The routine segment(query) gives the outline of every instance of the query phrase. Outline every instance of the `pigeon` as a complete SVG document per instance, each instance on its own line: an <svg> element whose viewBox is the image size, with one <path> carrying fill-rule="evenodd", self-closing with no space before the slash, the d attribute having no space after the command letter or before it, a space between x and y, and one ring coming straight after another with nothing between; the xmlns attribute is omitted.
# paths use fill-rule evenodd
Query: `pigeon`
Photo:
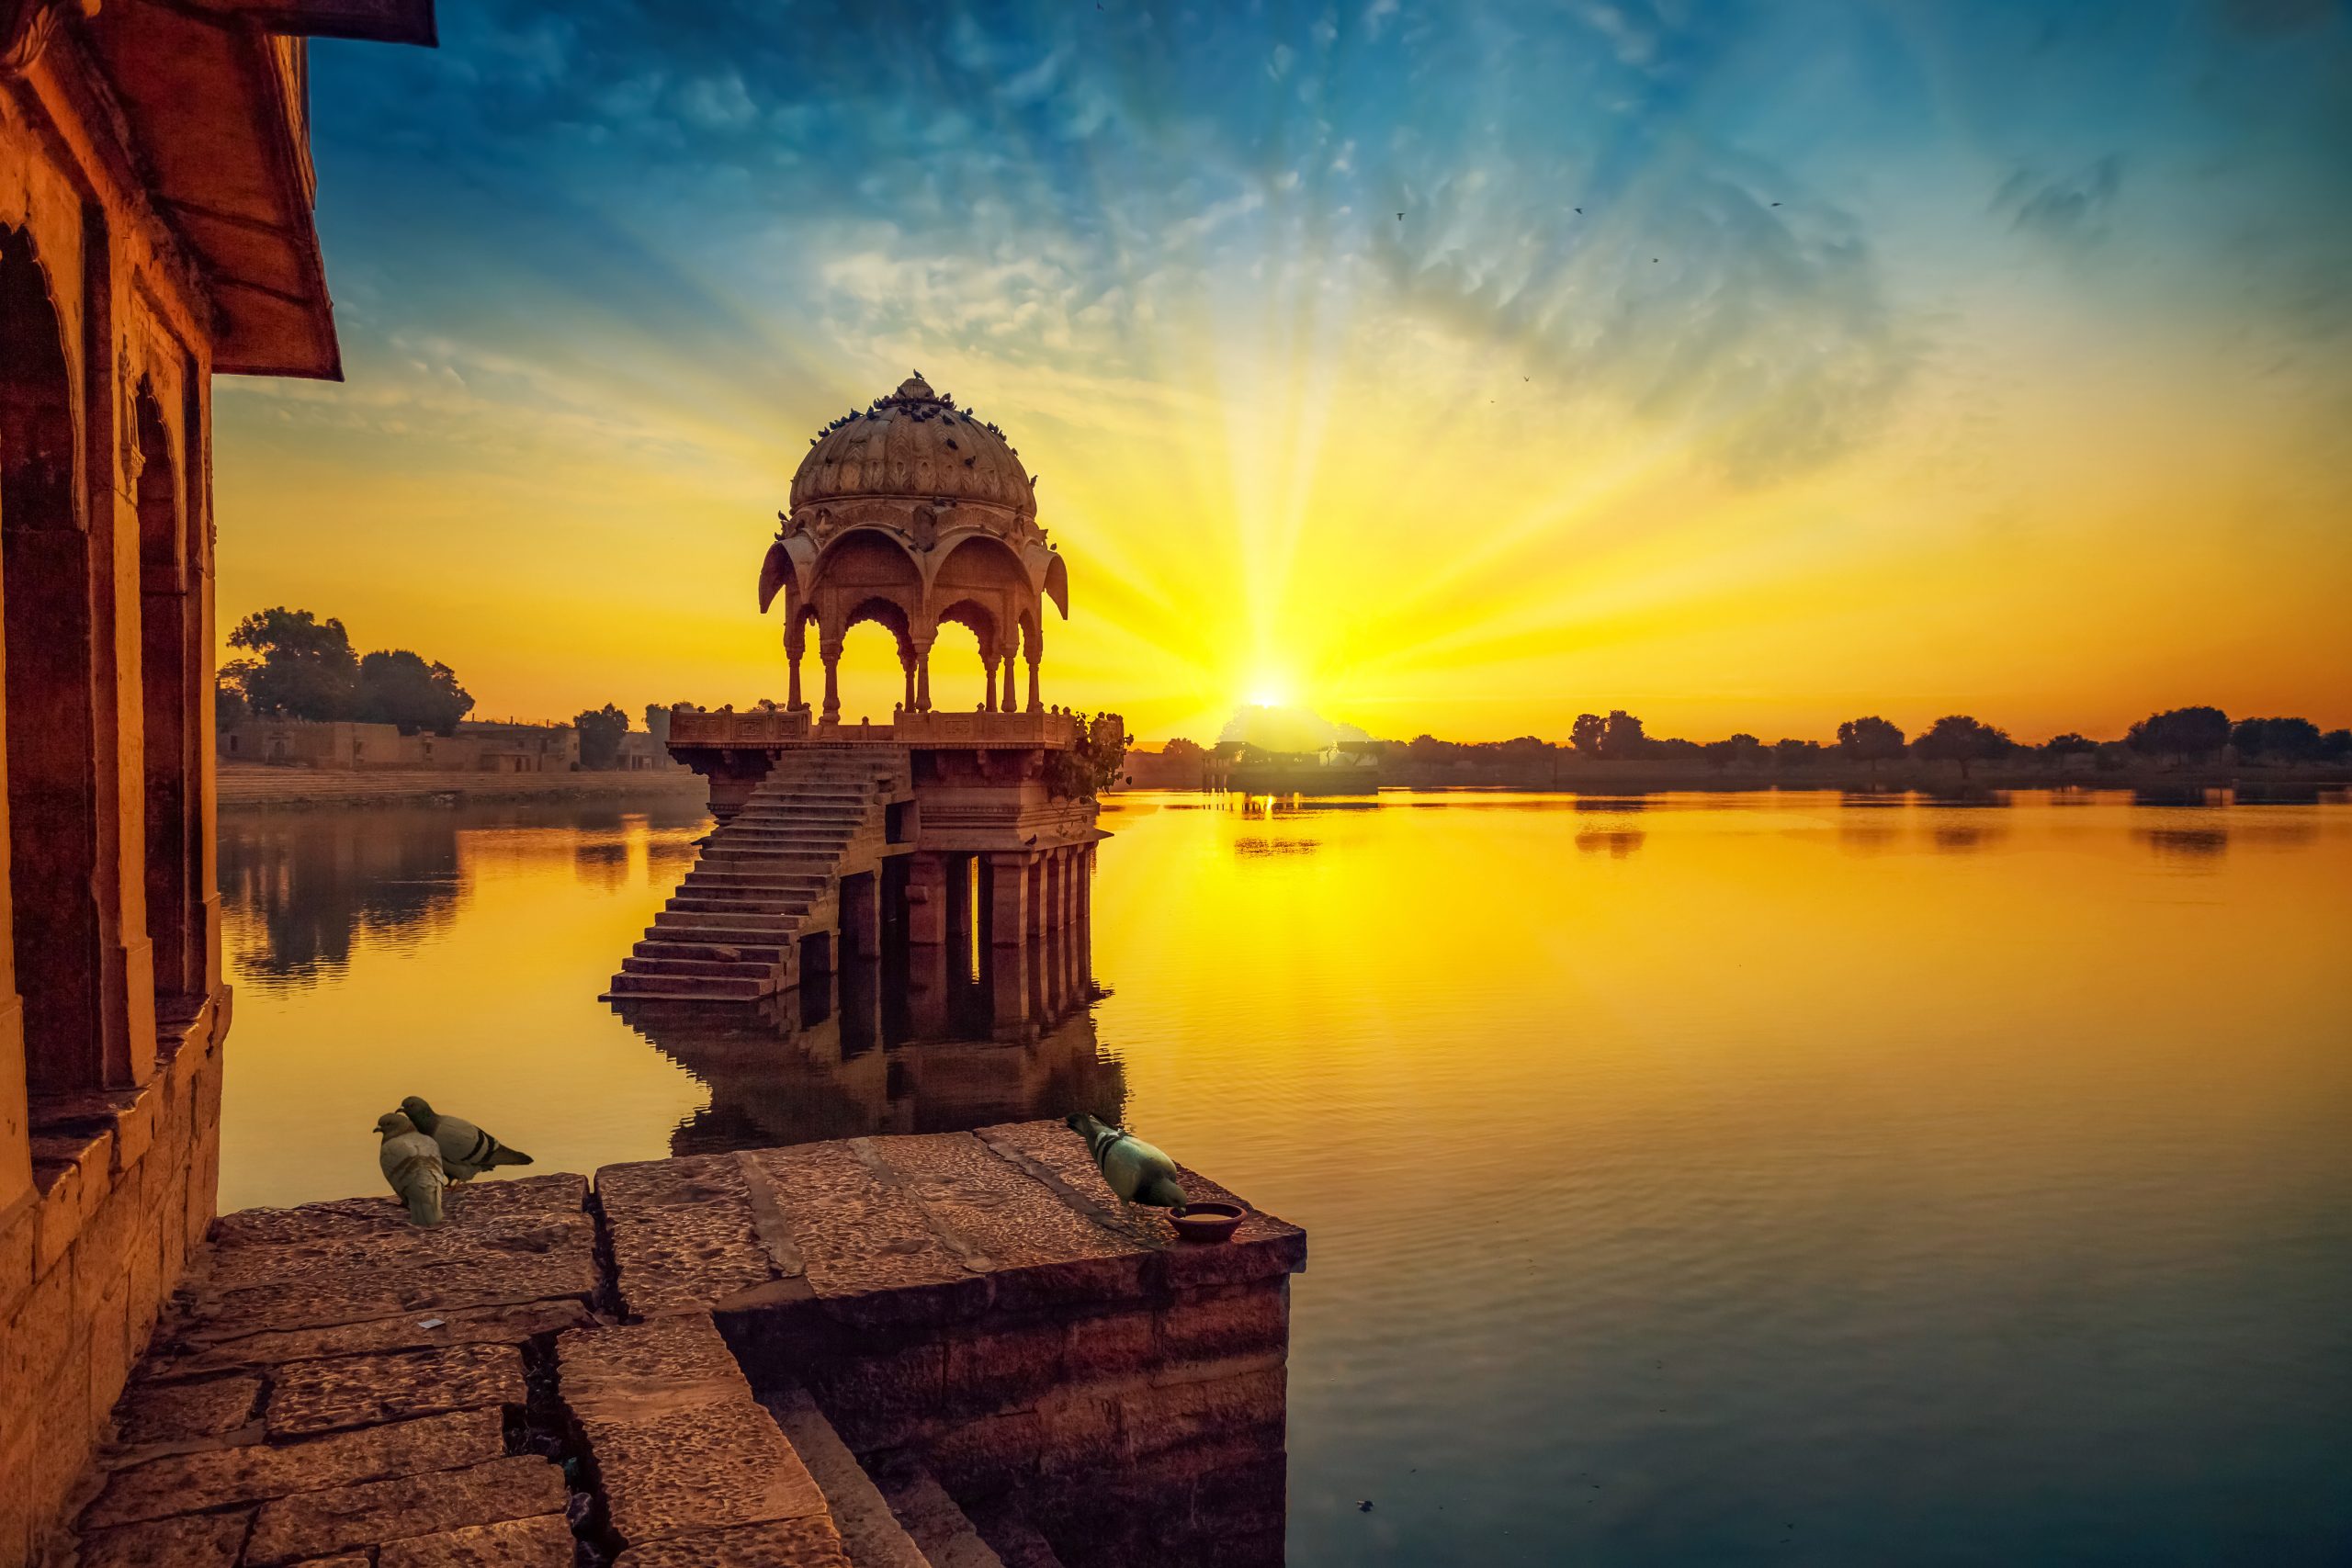
<svg viewBox="0 0 2352 1568"><path fill-rule="evenodd" d="M1175 1163L1162 1151L1119 1128L1105 1125L1090 1114L1079 1114L1067 1117L1068 1124L1087 1140L1090 1151L1109 1187L1125 1203L1175 1208L1190 1201L1177 1179Z"/></svg>
<svg viewBox="0 0 2352 1568"><path fill-rule="evenodd" d="M390 1187L407 1207L412 1223L422 1227L438 1226L443 1221L443 1191L449 1180L435 1140L418 1130L407 1115L395 1111L383 1114L376 1123L380 1140L379 1165Z"/></svg>
<svg viewBox="0 0 2352 1568"><path fill-rule="evenodd" d="M502 1145L496 1138L463 1119L436 1113L421 1097L409 1096L401 1103L402 1111L418 1130L429 1134L435 1142L443 1167L451 1180L465 1181L496 1166L533 1164L532 1156Z"/></svg>

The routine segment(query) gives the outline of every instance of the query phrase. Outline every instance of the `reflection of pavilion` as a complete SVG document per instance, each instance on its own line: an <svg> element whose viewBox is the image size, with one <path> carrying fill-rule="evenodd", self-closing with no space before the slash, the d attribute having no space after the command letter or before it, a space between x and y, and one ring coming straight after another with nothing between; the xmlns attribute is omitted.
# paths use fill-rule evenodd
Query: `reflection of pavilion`
<svg viewBox="0 0 2352 1568"><path fill-rule="evenodd" d="M712 1103L675 1134L675 1154L781 1145L865 1134L946 1132L1085 1111L1115 1119L1125 1101L1121 1065L1102 1055L1089 1005L1094 995L1081 927L1072 923L1032 942L1021 976L1030 991L1025 1018L1007 1027L993 1024L998 1010L976 932L967 923L953 942L910 947L886 932L886 958L846 963L832 974L808 973L797 992L741 1003L622 998L614 1006L629 1026L709 1086Z"/></svg>

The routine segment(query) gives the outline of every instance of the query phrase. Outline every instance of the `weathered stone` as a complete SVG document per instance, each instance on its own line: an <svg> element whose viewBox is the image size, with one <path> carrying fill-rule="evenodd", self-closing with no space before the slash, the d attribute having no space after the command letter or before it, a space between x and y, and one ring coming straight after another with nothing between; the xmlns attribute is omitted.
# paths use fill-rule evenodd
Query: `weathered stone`
<svg viewBox="0 0 2352 1568"><path fill-rule="evenodd" d="M561 1512L568 1499L560 1471L547 1459L528 1455L499 1459L467 1468L296 1493L265 1504L256 1517L243 1561L259 1568L406 1537L442 1533L468 1527Z"/></svg>
<svg viewBox="0 0 2352 1568"><path fill-rule="evenodd" d="M96 1528L280 1496L302 1490L343 1486L368 1480L458 1468L498 1458L504 1453L502 1416L497 1410L477 1410L435 1416L281 1445L250 1445L162 1458L115 1472L84 1517L85 1527Z"/></svg>
<svg viewBox="0 0 2352 1568"><path fill-rule="evenodd" d="M841 1537L830 1519L818 1517L761 1523L684 1535L633 1547L617 1557L614 1568L854 1568L843 1551Z"/></svg>
<svg viewBox="0 0 2352 1568"><path fill-rule="evenodd" d="M685 1531L821 1514L823 1495L768 1413L753 1401L749 1385L707 1317L671 1316L639 1324L568 1333L559 1342L560 1393L580 1425L605 1491L612 1529L631 1546Z"/></svg>
<svg viewBox="0 0 2352 1568"><path fill-rule="evenodd" d="M80 1568L229 1568L236 1562L252 1520L247 1512L154 1520L87 1534L81 1542Z"/></svg>
<svg viewBox="0 0 2352 1568"><path fill-rule="evenodd" d="M1173 1360L1213 1359L1279 1349L1288 1343L1288 1282L1286 1275L1246 1284L1182 1292L1159 1313L1157 1328L1160 1355Z"/></svg>
<svg viewBox="0 0 2352 1568"><path fill-rule="evenodd" d="M1072 1382L1085 1382L1101 1377L1132 1375L1150 1368L1161 1353L1157 1314L1148 1310L1093 1314L1069 1320L1066 1327L1065 1374Z"/></svg>
<svg viewBox="0 0 2352 1568"><path fill-rule="evenodd" d="M223 1436L244 1427L251 1419L263 1385L254 1377L230 1377L206 1381L157 1385L135 1384L126 1395L118 1415L118 1439L128 1446L168 1443Z"/></svg>
<svg viewBox="0 0 2352 1568"><path fill-rule="evenodd" d="M34 1250L27 1280L47 1271L64 1255L83 1228L84 1169L80 1163L52 1164L35 1163L36 1183L41 1187Z"/></svg>
<svg viewBox="0 0 2352 1568"><path fill-rule="evenodd" d="M871 1475L842 1440L839 1434L806 1391L796 1386L763 1393L761 1398L823 1493L830 1517L842 1537L843 1551L857 1568L940 1568L916 1544Z"/></svg>
<svg viewBox="0 0 2352 1568"><path fill-rule="evenodd" d="M1141 1264L1129 1244L1059 1198L1050 1188L971 1134L960 1133L858 1141L857 1148L923 1207L932 1223L970 1268L1005 1276L995 1281L994 1305L1013 1310L1075 1298L1121 1298L1136 1292Z"/></svg>
<svg viewBox="0 0 2352 1568"><path fill-rule="evenodd" d="M836 1312L854 1301L877 1319L908 1321L976 1311L987 1301L986 1282L941 1237L911 1194L877 1179L876 1171L849 1143L825 1143L757 1153L753 1157L775 1180L784 1197L783 1208L813 1291Z"/></svg>
<svg viewBox="0 0 2352 1568"><path fill-rule="evenodd" d="M571 1568L575 1557L575 1540L562 1515L549 1514L471 1527L384 1543L378 1554L377 1568Z"/></svg>
<svg viewBox="0 0 2352 1568"><path fill-rule="evenodd" d="M641 1316L706 1310L713 1302L776 1279L775 1264L758 1235L743 1171L732 1156L714 1156L605 1167L597 1171L596 1189L612 1243L618 1292L629 1312Z"/></svg>
<svg viewBox="0 0 2352 1568"><path fill-rule="evenodd" d="M413 1232L396 1199L374 1196L309 1204L290 1209L252 1209L220 1217L211 1238L216 1247L227 1249L254 1246L275 1247L343 1237L363 1239L406 1231L429 1237L510 1226L518 1222L556 1219L585 1209L586 1179L573 1173L560 1173L510 1180L481 1180L455 1187L449 1194L445 1225L430 1232Z"/></svg>
<svg viewBox="0 0 2352 1568"><path fill-rule="evenodd" d="M592 1325L594 1317L586 1304L576 1298L435 1313L414 1314L320 1328L268 1331L225 1339L200 1341L157 1355L141 1371L141 1377L166 1378L191 1376L242 1367L278 1365L311 1359L469 1343L516 1343L539 1335Z"/></svg>
<svg viewBox="0 0 2352 1568"><path fill-rule="evenodd" d="M441 1348L308 1361L282 1369L274 1384L267 1418L271 1437L299 1436L455 1410L505 1404L523 1404L526 1396L522 1359L514 1346L468 1344Z"/></svg>

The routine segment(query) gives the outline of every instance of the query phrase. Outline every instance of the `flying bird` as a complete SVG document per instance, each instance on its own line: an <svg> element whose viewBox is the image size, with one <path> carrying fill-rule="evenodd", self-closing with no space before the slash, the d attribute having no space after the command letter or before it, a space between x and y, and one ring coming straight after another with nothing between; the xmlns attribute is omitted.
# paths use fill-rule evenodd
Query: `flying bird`
<svg viewBox="0 0 2352 1568"><path fill-rule="evenodd" d="M449 1180L435 1140L418 1130L407 1115L395 1111L383 1114L376 1123L379 1137L379 1166L391 1190L407 1207L412 1223L422 1227L436 1226L443 1222L443 1191Z"/></svg>
<svg viewBox="0 0 2352 1568"><path fill-rule="evenodd" d="M1189 1201L1177 1178L1175 1163L1162 1151L1119 1128L1105 1125L1089 1113L1068 1116L1068 1124L1088 1141L1089 1150L1109 1187L1124 1204L1174 1208Z"/></svg>
<svg viewBox="0 0 2352 1568"><path fill-rule="evenodd" d="M1583 210L1580 207L1577 207L1573 209L1577 214L1581 214Z"/></svg>
<svg viewBox="0 0 2352 1568"><path fill-rule="evenodd" d="M456 1117L437 1113L421 1097L410 1096L401 1100L401 1110L417 1130L429 1135L435 1143L440 1160L450 1179L463 1182L496 1166L534 1164L530 1156L508 1147L473 1123Z"/></svg>
<svg viewBox="0 0 2352 1568"><path fill-rule="evenodd" d="M1396 216L1401 222L1405 216L1404 212L1398 211Z"/></svg>

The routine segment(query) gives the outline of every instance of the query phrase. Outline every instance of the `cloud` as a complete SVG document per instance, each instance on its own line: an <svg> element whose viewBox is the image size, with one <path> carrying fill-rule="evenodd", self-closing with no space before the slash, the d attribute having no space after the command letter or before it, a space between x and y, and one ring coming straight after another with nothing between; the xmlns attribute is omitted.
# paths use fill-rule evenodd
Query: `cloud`
<svg viewBox="0 0 2352 1568"><path fill-rule="evenodd" d="M2124 162L2120 154L2109 153L2072 175L2051 179L2022 166L2011 174L1996 193L1991 210L2009 215L2012 230L2060 245L2089 244L2105 235L2104 220L2121 190Z"/></svg>

